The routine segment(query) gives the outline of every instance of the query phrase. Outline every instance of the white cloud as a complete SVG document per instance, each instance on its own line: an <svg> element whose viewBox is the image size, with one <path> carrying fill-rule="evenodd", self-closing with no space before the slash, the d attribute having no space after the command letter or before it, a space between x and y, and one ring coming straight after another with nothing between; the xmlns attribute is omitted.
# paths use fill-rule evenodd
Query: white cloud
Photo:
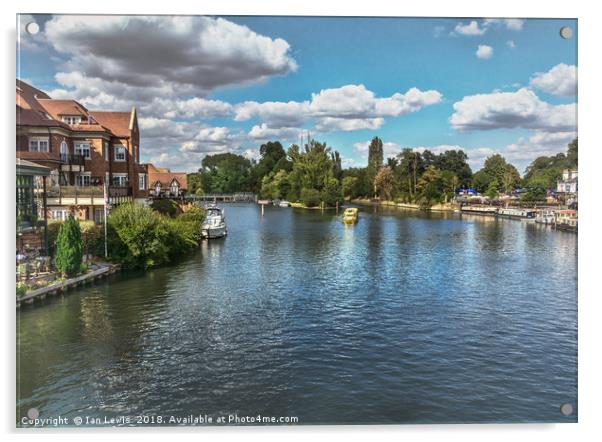
<svg viewBox="0 0 602 442"><path fill-rule="evenodd" d="M436 90L422 91L416 88L411 88L404 94L396 93L389 97L377 98L374 93L361 85L347 85L337 88L325 89L313 94L310 101L268 102L263 103L251 102L245 102L235 106L235 120L244 121L253 118L258 118L269 127L274 128L299 126L310 120L314 120L316 128L321 131L349 131L365 129L376 129L382 126L385 117L393 117L417 111L424 107L437 103L442 100L442 95Z"/></svg>
<svg viewBox="0 0 602 442"><path fill-rule="evenodd" d="M252 101L248 101L239 104L234 107L235 114L234 121L245 121L257 117L264 122L273 127L288 127L301 125L306 119L309 112L309 102L297 102L293 101L285 102L266 102L260 103Z"/></svg>
<svg viewBox="0 0 602 442"><path fill-rule="evenodd" d="M482 35L486 32L485 28L480 27L479 23L475 19L470 22L471 23L465 24L461 22L456 25L455 29L455 33L462 35L473 36Z"/></svg>
<svg viewBox="0 0 602 442"><path fill-rule="evenodd" d="M522 30L525 20L521 19L484 19L480 24L477 20L473 20L466 24L459 22L454 29L451 35L478 36L483 35L491 29L495 27L502 27L512 31L518 31Z"/></svg>
<svg viewBox="0 0 602 442"><path fill-rule="evenodd" d="M512 48L512 49L516 48L516 45L514 41L512 40L508 40L506 43L508 47Z"/></svg>
<svg viewBox="0 0 602 442"><path fill-rule="evenodd" d="M248 132L249 137L255 140L267 141L272 140L294 140L298 139L303 131L303 129L295 127L291 127L271 128L263 122L262 124L253 126L249 133Z"/></svg>
<svg viewBox="0 0 602 442"><path fill-rule="evenodd" d="M484 19L484 25L487 29L493 25L503 25L506 29L514 31L518 31L522 30L525 20L523 19L509 18L511 19Z"/></svg>
<svg viewBox="0 0 602 442"><path fill-rule="evenodd" d="M368 130L375 130L380 128L384 123L384 118L346 118L322 117L316 123L316 129L322 132L345 131Z"/></svg>
<svg viewBox="0 0 602 442"><path fill-rule="evenodd" d="M137 88L141 87L162 90L176 95L193 94L202 94L219 87L236 84L245 84L264 80L272 75L282 75L296 69L296 63L290 55L290 46L284 39L261 36L247 28L224 19L199 16L116 16L63 15L55 17L46 23L45 31L48 41L56 51L70 56L67 67L89 78L96 78Z"/></svg>
<svg viewBox="0 0 602 442"><path fill-rule="evenodd" d="M451 126L460 131L481 130L488 130L500 128L517 128L536 129L551 132L576 131L576 104L553 105L542 101L530 89L522 88L515 92L497 92L489 94L482 94L467 96L453 105L454 111L450 119Z"/></svg>
<svg viewBox="0 0 602 442"><path fill-rule="evenodd" d="M516 143L508 144L502 152L508 161L514 161L526 165L539 156L551 156L560 153L566 153L568 143L572 141L578 135L572 131L551 133L537 130L534 134L527 138L521 137Z"/></svg>
<svg viewBox="0 0 602 442"><path fill-rule="evenodd" d="M492 57L493 53L493 49L491 46L485 45L479 45L477 49L476 54L477 58L482 59L488 59Z"/></svg>
<svg viewBox="0 0 602 442"><path fill-rule="evenodd" d="M538 72L531 78L530 82L531 86L535 87L550 94L571 97L569 96L576 96L577 92L577 67L573 65L569 65L561 63L552 68L547 72Z"/></svg>

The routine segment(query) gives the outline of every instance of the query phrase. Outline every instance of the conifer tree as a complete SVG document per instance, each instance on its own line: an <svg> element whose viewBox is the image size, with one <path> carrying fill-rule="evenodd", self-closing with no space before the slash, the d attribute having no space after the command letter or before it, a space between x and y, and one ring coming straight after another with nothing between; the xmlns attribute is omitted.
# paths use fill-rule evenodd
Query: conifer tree
<svg viewBox="0 0 602 442"><path fill-rule="evenodd" d="M83 255L83 250L84 246L82 238L81 231L79 224L71 214L60 228L56 243L56 249L55 264L57 269L65 276L74 276L80 271Z"/></svg>

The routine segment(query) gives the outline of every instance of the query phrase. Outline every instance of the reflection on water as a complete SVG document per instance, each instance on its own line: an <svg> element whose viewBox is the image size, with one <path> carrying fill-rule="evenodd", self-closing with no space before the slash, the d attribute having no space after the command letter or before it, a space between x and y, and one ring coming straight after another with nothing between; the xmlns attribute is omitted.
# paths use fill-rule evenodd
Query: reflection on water
<svg viewBox="0 0 602 442"><path fill-rule="evenodd" d="M226 206L229 237L204 243L195 254L175 265L143 273L125 273L41 306L18 310L19 367L17 414L22 417L30 407L37 407L43 416L87 416L220 414L298 416L301 423L544 422L575 421L577 416L563 417L558 408L568 401L577 409L576 347L577 331L576 298L577 236L525 222L459 214L428 214L394 209L364 208L357 226L344 226L333 213L267 207L264 216L256 205Z"/></svg>

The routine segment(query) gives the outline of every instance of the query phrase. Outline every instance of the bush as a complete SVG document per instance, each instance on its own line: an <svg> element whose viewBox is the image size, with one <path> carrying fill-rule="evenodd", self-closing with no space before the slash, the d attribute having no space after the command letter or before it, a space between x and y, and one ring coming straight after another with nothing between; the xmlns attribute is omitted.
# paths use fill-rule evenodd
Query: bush
<svg viewBox="0 0 602 442"><path fill-rule="evenodd" d="M19 299L26 295L27 290L27 286L22 282L18 282L16 286L16 298Z"/></svg>
<svg viewBox="0 0 602 442"><path fill-rule="evenodd" d="M204 210L197 206L190 207L185 212L174 218L170 218L142 205L130 203L118 206L110 215L107 228L109 240L108 245L111 258L121 263L126 267L137 268L146 268L166 263L191 250L198 245L201 239L201 224L204 218Z"/></svg>
<svg viewBox="0 0 602 442"><path fill-rule="evenodd" d="M319 205L321 201L321 194L318 190L310 188L303 188L301 191L300 199L303 204L308 207L315 207Z"/></svg>
<svg viewBox="0 0 602 442"><path fill-rule="evenodd" d="M161 199L157 200L154 200L150 207L162 214L167 215L171 217L175 216L178 210L178 207L176 202L172 200L168 199Z"/></svg>
<svg viewBox="0 0 602 442"><path fill-rule="evenodd" d="M61 225L56 242L56 250L55 263L56 267L62 274L70 277L75 275L79 272L82 261L84 244L82 238L79 223L70 215L68 219Z"/></svg>
<svg viewBox="0 0 602 442"><path fill-rule="evenodd" d="M112 241L110 252L113 257L129 267L135 267L146 268L166 262L168 258L168 246L163 242L167 237L167 230L161 220L161 215L151 209L135 203L129 203L120 205L111 212L108 221L112 234L116 234L120 241Z"/></svg>

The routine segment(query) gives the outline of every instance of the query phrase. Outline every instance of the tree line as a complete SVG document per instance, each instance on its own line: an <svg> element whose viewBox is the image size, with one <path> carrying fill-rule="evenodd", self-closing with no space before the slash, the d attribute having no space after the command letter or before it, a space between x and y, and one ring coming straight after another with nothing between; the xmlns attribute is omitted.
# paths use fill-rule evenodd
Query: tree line
<svg viewBox="0 0 602 442"><path fill-rule="evenodd" d="M437 203L450 201L458 189L474 188L478 192L495 199L500 193L511 193L517 188L526 189L521 198L535 201L544 199L548 190L555 188L557 180L561 178L563 168L577 168L578 143L576 138L568 146L567 153L538 157L526 168L524 176L500 154L491 155L486 159L482 168L473 173L465 151L452 149L439 153L426 150L419 152L407 147L396 155L385 159L382 139L374 137L368 146L368 163L366 167L355 167L343 169L339 152L316 140L311 140L302 146L293 143L286 151L280 142L272 141L261 145L259 160L250 160L240 155L227 153L206 156L197 172L188 175L189 191L196 194L252 192L266 199L283 199L301 202L308 206L333 206L344 199L365 198L377 198L421 205L427 207Z"/></svg>

